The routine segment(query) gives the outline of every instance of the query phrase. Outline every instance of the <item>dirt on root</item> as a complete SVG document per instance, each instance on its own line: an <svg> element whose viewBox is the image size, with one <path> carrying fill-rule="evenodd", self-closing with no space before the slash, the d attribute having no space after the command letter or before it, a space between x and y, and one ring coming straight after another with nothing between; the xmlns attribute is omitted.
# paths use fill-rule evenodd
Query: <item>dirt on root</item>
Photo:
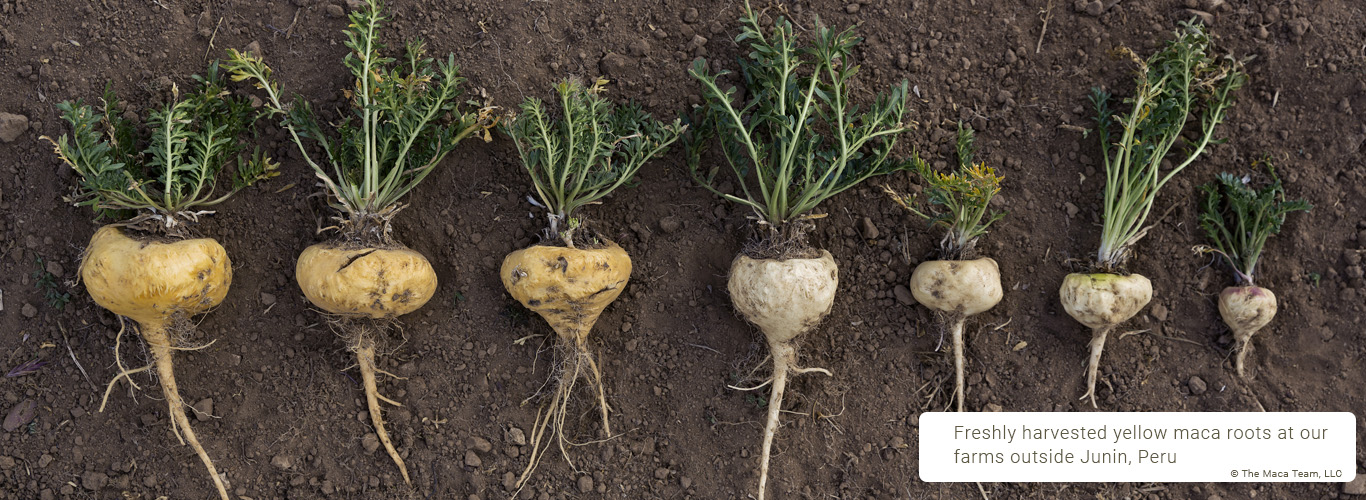
<svg viewBox="0 0 1366 500"><path fill-rule="evenodd" d="M1107 345L1097 394L1102 411L1350 411L1366 408L1363 254L1366 250L1366 124L1366 5L1350 0L989 1L860 0L759 3L792 16L804 36L818 23L861 26L859 99L907 78L914 89L901 155L912 145L946 166L957 121L977 129L981 157L1007 177L995 205L1010 212L982 241L980 252L999 261L1006 291L1003 303L968 322L967 403L972 411L1081 411L1088 331L1060 310L1056 289L1075 262L1089 260L1098 243L1102 170L1096 140L1074 131L1092 125L1085 91L1097 84L1124 96L1132 91L1131 64L1111 56L1116 46L1150 54L1181 19L1205 16L1220 47L1250 60L1251 80L1219 132L1228 138L1166 188L1130 268L1153 280L1155 300L1127 327L1149 331ZM312 175L282 129L267 125L259 144L283 162L283 175L224 204L198 228L222 242L234 260L235 281L224 305L200 318L194 342L218 341L206 349L176 353L177 377L202 442L238 496L254 498L505 498L526 461L536 403L521 404L546 383L549 355L537 340L513 341L551 329L508 297L497 278L502 255L537 241L544 215L526 201L531 185L509 140L467 141L409 198L413 205L394 220L396 238L431 258L442 285L428 306L399 320L399 347L381 360L383 393L405 406L387 408L386 422L415 479L409 488L375 442L351 354L293 284L294 259L329 222ZM69 98L92 101L110 80L141 123L172 82L182 84L230 47L259 49L285 89L328 111L340 105L349 82L341 64L347 0L0 1L0 112L23 115L1 119L0 170L0 370L40 358L49 364L28 375L0 379L0 411L25 421L0 435L0 498L210 498L213 487L188 447L177 445L154 381L140 373L136 393L122 385L99 414L100 390L114 374L115 317L95 305L74 280L80 251L96 228L89 211L63 202L75 179L38 137L67 131L54 105ZM575 414L573 467L552 453L519 498L744 498L754 492L763 394L727 390L764 358L762 337L733 313L724 290L728 264L745 243L748 213L693 184L677 149L642 170L638 188L624 189L584 212L635 259L635 274L625 293L601 316L591 343L601 359L616 436L598 436L592 410ZM916 456L918 414L948 407L953 368L932 313L914 304L904 288L915 263L934 255L940 236L884 197L878 183L914 192L916 180L904 172L845 192L826 203L810 243L832 252L842 271L833 314L802 343L803 364L831 369L835 377L802 376L791 386L773 463L773 498L979 498L977 485L919 482ZM607 76L612 98L634 99L663 119L702 101L685 68L696 56L733 70L740 1L623 0L609 3L393 0L387 42L423 37L434 54L455 53L471 88L508 108L566 76ZM1289 192L1315 204L1312 213L1293 215L1265 252L1259 282L1282 298L1279 317L1254 340L1254 380L1241 382L1231 368L1231 339L1214 301L1232 274L1189 250L1205 240L1196 222L1198 187L1222 171L1248 173L1261 154L1275 159ZM1344 495L1335 483L1015 484L982 484L990 498L1332 498ZM123 342L125 363L146 357L138 343ZM1366 461L1365 431L1358 426L1358 468Z"/></svg>

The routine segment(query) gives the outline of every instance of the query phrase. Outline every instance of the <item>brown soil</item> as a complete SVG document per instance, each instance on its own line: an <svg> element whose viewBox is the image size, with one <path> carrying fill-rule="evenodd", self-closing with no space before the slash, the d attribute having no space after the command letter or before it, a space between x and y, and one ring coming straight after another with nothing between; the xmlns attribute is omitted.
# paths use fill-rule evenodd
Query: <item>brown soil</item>
<svg viewBox="0 0 1366 500"><path fill-rule="evenodd" d="M917 127L903 139L938 159L947 158L954 123L961 119L977 128L983 158L1008 176L999 206L1010 211L978 248L1000 262L1007 292L1000 306L968 322L968 405L971 410L1081 411L1088 331L1061 312L1055 290L1074 262L1088 259L1098 242L1098 147L1063 125L1091 126L1084 92L1094 84L1129 93L1131 66L1109 55L1120 45L1148 54L1193 7L1209 11L1221 46L1248 57L1252 80L1221 131L1231 138L1163 191L1156 226L1129 265L1153 280L1156 299L1130 326L1151 332L1110 343L1098 392L1102 411L1344 411L1366 409L1361 255L1366 248L1366 168L1361 157L1366 106L1366 5L1350 0L1072 2L825 0L783 3L800 26L861 24L862 98L905 78L919 90L909 112ZM221 240L235 260L235 283L224 305L203 317L195 342L219 341L207 349L177 353L177 376L186 401L212 400L212 414L195 419L196 430L237 494L252 498L505 498L529 451L513 435L528 432L538 405L521 403L544 386L550 352L513 340L551 330L507 296L496 274L502 255L534 242L544 219L525 200L530 185L508 140L469 141L410 197L413 205L395 219L397 238L432 259L442 282L434 301L401 321L406 341L382 359L381 367L409 379L382 378L380 391L407 406L387 410L388 426L415 479L410 489L384 452L375 450L352 357L292 282L294 259L326 221L311 174L279 128L268 126L261 143L284 162L284 175L225 204L199 230ZM28 116L31 127L12 143L0 143L0 369L39 357L51 363L29 376L0 379L0 413L34 400L37 418L0 438L0 498L210 498L213 487L188 447L177 445L154 381L140 373L141 393L118 388L104 413L97 413L100 389L116 372L112 348L118 322L72 282L81 249L96 228L89 211L63 202L74 178L38 137L66 131L53 104L68 99L93 100L109 79L142 117L171 81L182 84L227 48L257 43L287 90L332 108L344 89L341 0L2 1L0 7L0 111ZM595 336L619 437L573 449L575 469L552 453L523 498L745 498L753 489L763 413L755 394L725 389L764 357L761 337L731 311L724 285L728 263L745 242L746 213L691 183L676 150L641 173L641 184L584 211L637 263L629 289L601 318ZM953 370L931 313L896 299L914 263L934 254L939 238L867 184L830 200L811 242L834 253L843 278L833 314L803 342L804 363L836 374L796 378L776 446L771 492L775 498L979 498L974 484L926 484L917 478L917 414L947 407ZM423 36L435 53L455 52L470 85L506 107L528 95L545 95L558 77L607 73L613 97L635 99L668 119L700 95L684 69L696 55L733 69L739 1L498 2L395 2L388 41ZM1283 298L1279 318L1254 341L1255 380L1241 383L1230 369L1230 339L1213 302L1231 274L1189 251L1204 238L1196 223L1196 187L1221 171L1248 172L1253 157L1275 157L1290 190L1315 204L1269 243L1259 282ZM1334 498L1340 484L1081 484L982 484L990 498ZM63 311L50 306L32 275L41 257L61 280L54 290L72 297ZM586 404L570 432L583 441L597 440L595 408ZM124 341L123 360L137 364L146 350ZM885 180L900 190L913 187L909 173Z"/></svg>

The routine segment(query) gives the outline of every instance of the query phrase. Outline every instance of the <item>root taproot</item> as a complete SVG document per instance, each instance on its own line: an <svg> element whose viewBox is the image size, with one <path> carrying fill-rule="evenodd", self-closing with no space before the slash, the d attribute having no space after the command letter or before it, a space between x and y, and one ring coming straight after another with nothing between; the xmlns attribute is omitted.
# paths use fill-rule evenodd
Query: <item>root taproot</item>
<svg viewBox="0 0 1366 500"><path fill-rule="evenodd" d="M377 436L387 452L399 468L406 484L412 484L405 463L395 448L385 427L380 404L380 399L396 406L402 405L380 395L377 388L376 377L377 369L375 363L375 347L373 343L364 343L356 349L358 365L366 395L368 408Z"/></svg>
<svg viewBox="0 0 1366 500"><path fill-rule="evenodd" d="M549 448L548 438L554 439L566 462L574 469L574 464L568 452L569 448L580 444L571 442L563 433L570 400L579 379L584 378L592 385L597 398L605 440L612 437L608 417L610 410L605 398L605 391L601 373L593 356L585 343L560 337L561 342L574 342L575 347L563 356L567 358L553 376L558 380L555 384L555 391L538 411L531 437L532 451L527 465L517 481L513 495L514 499L526 484Z"/></svg>

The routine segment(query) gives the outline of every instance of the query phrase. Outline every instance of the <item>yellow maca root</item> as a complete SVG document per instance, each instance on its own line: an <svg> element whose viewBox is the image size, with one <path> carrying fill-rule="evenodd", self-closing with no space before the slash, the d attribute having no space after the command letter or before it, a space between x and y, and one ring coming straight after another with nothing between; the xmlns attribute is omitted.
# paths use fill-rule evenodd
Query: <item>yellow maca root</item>
<svg viewBox="0 0 1366 500"><path fill-rule="evenodd" d="M1235 369L1239 377L1246 379L1245 367L1245 358L1251 347L1250 341L1253 334L1271 322L1278 310L1276 295L1271 290L1256 286L1246 286L1242 287L1227 287L1220 294L1218 308L1223 319L1230 328L1236 341Z"/></svg>
<svg viewBox="0 0 1366 500"><path fill-rule="evenodd" d="M231 283L231 263L223 247L214 240L205 238L170 241L133 239L116 226L106 226L99 229L91 239L80 267L80 274L89 294L100 306L138 323L140 333L147 345L168 407L173 430L194 449L208 470L222 499L229 499L226 488L214 465L190 426L174 376L172 357L174 347L170 329L174 319L187 317L204 312L220 303L226 295ZM124 370L111 381L104 398L120 378L146 369Z"/></svg>
<svg viewBox="0 0 1366 500"><path fill-rule="evenodd" d="M1151 301L1152 295L1151 281L1138 273L1125 276L1106 273L1083 274L1073 273L1066 276L1060 290L1060 300L1066 312L1077 321L1092 329L1087 377L1087 391L1080 399L1090 398L1093 408L1097 407L1095 399L1095 386L1098 366L1107 336L1118 325L1131 318Z"/></svg>
<svg viewBox="0 0 1366 500"><path fill-rule="evenodd" d="M819 368L802 368L797 365L796 337L815 327L831 310L838 285L838 269L831 254L823 249L818 258L768 259L753 259L741 253L732 263L727 286L733 305L746 319L760 328L767 340L773 360L773 375L769 382L741 390L755 390L771 382L773 387L767 406L768 410L760 459L759 500L765 498L772 443L778 428L783 396L789 372L795 375L814 372L831 375L829 371Z"/></svg>
<svg viewBox="0 0 1366 500"><path fill-rule="evenodd" d="M912 294L918 302L948 315L955 366L955 398L957 402L957 411L963 411L964 399L964 354L963 330L966 317L978 314L990 309L1000 302L1003 296L998 263L989 257L973 260L939 260L923 262L916 267L910 280Z"/></svg>
<svg viewBox="0 0 1366 500"><path fill-rule="evenodd" d="M391 319L418 309L431 299L437 286L437 276L429 261L418 252L403 247L379 248L346 246L329 243L311 245L301 254L296 265L296 280L311 303L328 312L346 318ZM411 483L406 465L395 448L385 427L379 402L383 401L398 406L402 405L379 394L375 373L387 373L375 367L376 340L365 326L352 324L345 327L351 349L355 352L367 399L367 406L379 439L400 470L406 483Z"/></svg>
<svg viewBox="0 0 1366 500"><path fill-rule="evenodd" d="M503 284L511 296L546 320L560 339L563 359L555 376L558 380L555 392L538 416L532 431L533 448L528 465L516 484L519 489L525 484L547 450L542 445L547 432L557 437L559 449L568 461L566 442L563 430L568 404L574 385L581 376L587 378L597 394L604 435L611 436L605 392L600 370L587 345L588 335L603 310L619 296L629 281L632 265L629 255L614 243L608 242L603 247L587 249L539 245L516 251L508 255L503 262L500 273Z"/></svg>

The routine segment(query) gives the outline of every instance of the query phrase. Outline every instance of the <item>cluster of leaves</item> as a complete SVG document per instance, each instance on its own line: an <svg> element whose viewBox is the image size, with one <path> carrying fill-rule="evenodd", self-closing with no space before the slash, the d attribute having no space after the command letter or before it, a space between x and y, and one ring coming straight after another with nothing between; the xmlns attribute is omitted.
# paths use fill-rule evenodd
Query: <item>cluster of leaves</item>
<svg viewBox="0 0 1366 500"><path fill-rule="evenodd" d="M643 164L651 158L664 152L679 136L684 128L678 119L671 124L661 123L635 103L619 106L602 97L604 79L587 88L579 79L567 79L555 85L560 107L556 117L539 98L529 97L520 105L521 113L501 129L513 139L524 166L531 175L539 199L549 212L550 232L572 246L572 229L578 226L572 214L580 207L596 202L617 188L630 182ZM568 222L570 229L562 233L559 229L560 222Z"/></svg>
<svg viewBox="0 0 1366 500"><path fill-rule="evenodd" d="M258 149L249 154L244 154L245 142L258 116L248 100L228 92L216 62L210 64L205 76L194 75L196 90L181 100L177 89L173 86L174 102L150 113L146 136L120 114L112 85L107 87L99 110L80 101L59 103L57 107L72 128L72 133L54 140L42 137L53 144L60 159L75 170L80 178L78 189L68 200L78 205L92 207L99 217L118 216L129 210L147 210L168 231L174 231L185 218L194 219L198 209L219 204L239 190L261 180L278 175L275 164ZM218 175L231 161L236 163L231 189L221 195L216 192Z"/></svg>
<svg viewBox="0 0 1366 500"><path fill-rule="evenodd" d="M1102 238L1097 258L1098 267L1105 270L1121 268L1129 255L1129 250L1147 231L1145 223L1160 189L1179 172L1194 162L1214 140L1214 130L1233 103L1233 92L1242 87L1247 79L1240 62L1230 57L1217 57L1211 53L1211 42L1205 28L1191 21L1181 23L1174 39L1146 61L1141 61L1125 48L1121 50L1139 64L1136 94L1124 100L1131 107L1126 117L1113 116L1109 106L1110 94L1093 88L1091 99L1097 110L1097 129L1106 166ZM1159 170L1164 159L1181 138L1181 134L1193 115L1199 126L1198 136L1173 161L1174 166L1164 173ZM1113 133L1118 123L1118 134Z"/></svg>
<svg viewBox="0 0 1366 500"><path fill-rule="evenodd" d="M70 296L69 292L62 292L59 286L57 278L52 273L48 272L45 260L41 257L36 257L36 268L32 275L36 288L42 290L49 306L61 312L70 301Z"/></svg>
<svg viewBox="0 0 1366 500"><path fill-rule="evenodd" d="M1234 270L1241 285L1254 285L1254 270L1269 236L1279 233L1287 214L1298 211L1309 211L1313 206L1304 200L1286 200L1285 190L1270 161L1261 161L1265 164L1271 182L1260 189L1253 189L1250 176L1238 176L1228 173L1220 173L1216 182L1202 186L1205 196L1199 221L1215 248L1202 250L1215 252L1222 256Z"/></svg>
<svg viewBox="0 0 1366 500"><path fill-rule="evenodd" d="M699 183L725 199L750 207L774 232L805 217L822 201L853 186L867 178L907 168L906 163L887 160L903 124L908 86L905 81L878 97L865 111L850 103L849 84L860 68L848 59L860 41L851 28L837 33L821 25L814 46L799 47L791 22L781 17L774 22L771 34L764 34L759 14L746 3L742 31L735 41L748 44L750 51L740 62L746 101L738 103L734 87L723 88L718 80L730 72L711 73L707 61L698 59L688 72L702 84L705 101L687 137L690 172ZM725 193L715 187L720 166L701 168L700 154L711 137L718 138L725 157L741 187L743 197Z"/></svg>
<svg viewBox="0 0 1366 500"><path fill-rule="evenodd" d="M457 105L462 78L451 54L439 61L428 58L422 41L408 42L401 61L380 55L385 46L378 42L378 31L384 19L376 1L368 1L366 7L350 14L345 45L351 50L342 61L355 78L354 88L346 91L352 109L326 134L309 104L298 96L290 107L281 102L281 92L269 66L258 56L231 50L225 64L236 81L249 80L267 93L269 110L280 117L302 155L333 196L334 206L355 222L374 216L386 218L396 212L398 200L422 181L462 139L482 131L486 140L492 140L487 131L495 123L491 107L474 112L461 112ZM315 161L302 140L306 138L318 142L330 169Z"/></svg>
<svg viewBox="0 0 1366 500"><path fill-rule="evenodd" d="M885 191L900 206L946 230L946 234L940 243L942 258L952 260L968 258L978 238L987 232L987 228L1006 214L998 211L988 211L989 202L1000 190L1000 183L1005 177L996 175L995 170L983 163L973 163L974 135L972 128L963 126L960 122L956 144L958 167L950 173L938 172L916 154L910 161L924 182L928 206L921 210L914 194L903 194L884 186Z"/></svg>

